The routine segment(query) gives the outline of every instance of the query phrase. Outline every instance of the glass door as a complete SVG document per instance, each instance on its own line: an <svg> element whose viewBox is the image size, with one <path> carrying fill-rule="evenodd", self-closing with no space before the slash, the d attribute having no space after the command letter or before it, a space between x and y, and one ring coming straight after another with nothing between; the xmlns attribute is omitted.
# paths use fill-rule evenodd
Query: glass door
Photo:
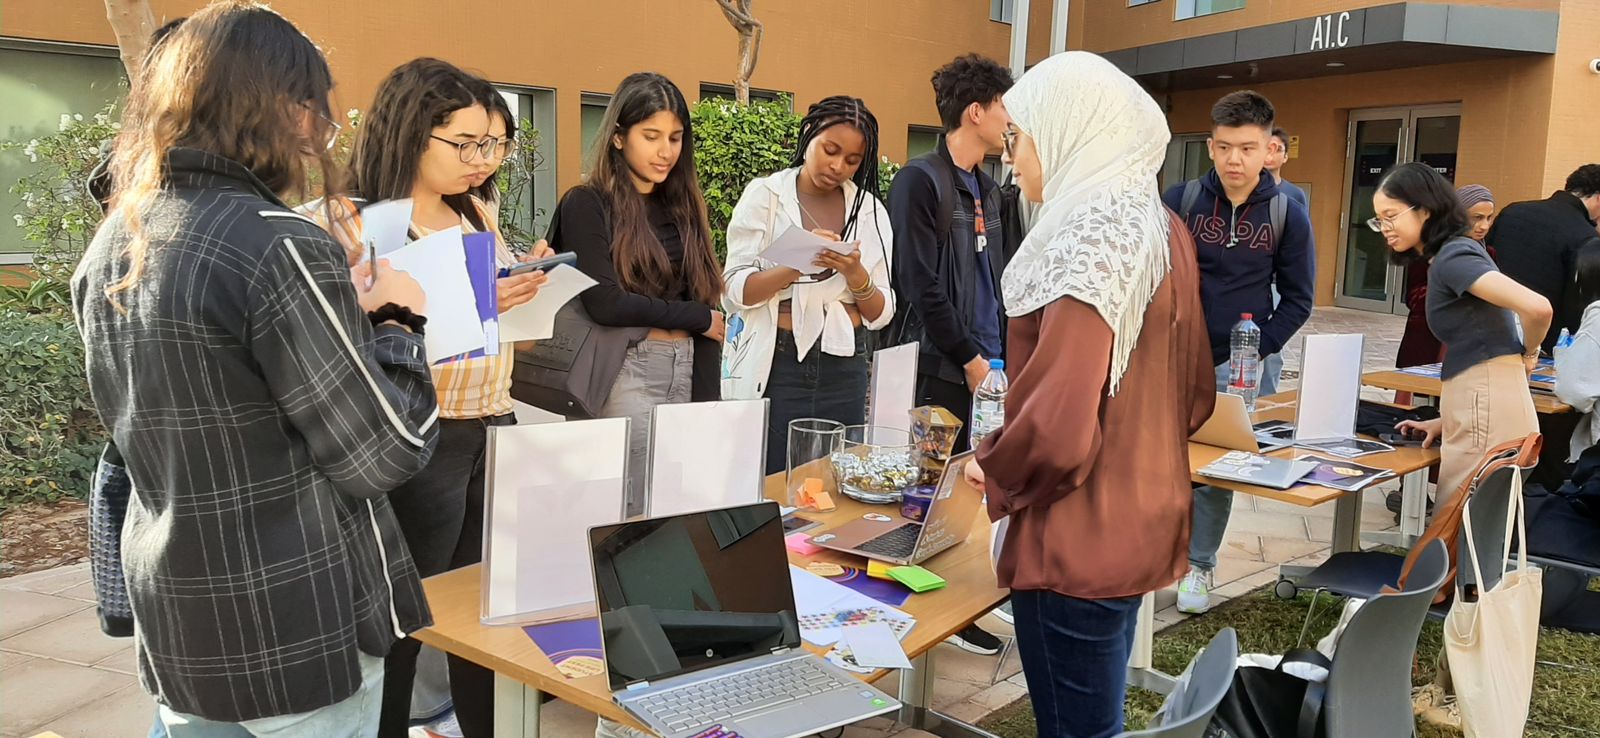
<svg viewBox="0 0 1600 738"><path fill-rule="evenodd" d="M1344 199L1341 211L1338 269L1335 302L1338 306L1405 315L1403 270L1391 264L1385 240L1366 226L1366 221L1375 215L1371 199L1384 173L1397 164L1418 160L1436 168L1448 179L1454 181L1460 129L1460 108L1454 105L1443 106L1353 111L1349 123Z"/></svg>

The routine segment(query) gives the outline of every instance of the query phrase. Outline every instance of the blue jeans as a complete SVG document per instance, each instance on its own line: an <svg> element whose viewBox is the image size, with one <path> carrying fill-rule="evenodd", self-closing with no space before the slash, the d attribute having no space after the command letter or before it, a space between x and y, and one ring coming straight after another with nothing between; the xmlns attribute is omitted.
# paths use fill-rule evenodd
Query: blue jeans
<svg viewBox="0 0 1600 738"><path fill-rule="evenodd" d="M363 683L353 695L333 705L303 713L262 718L239 723L226 723L210 721L200 717L176 712L165 706L158 707L158 723L170 738L300 738L304 736L317 736L321 738L373 738L377 735L381 704L384 672L384 659L362 653L358 656ZM152 728L151 736L160 735Z"/></svg>
<svg viewBox="0 0 1600 738"><path fill-rule="evenodd" d="M1191 566L1203 569L1215 569L1217 553L1222 543L1230 517L1234 493L1230 490L1220 489L1208 486L1196 486L1194 492L1189 560ZM1258 396L1277 394L1283 363L1281 354L1273 354L1263 360ZM1229 379L1229 363L1223 363L1215 367L1217 392L1225 392Z"/></svg>
<svg viewBox="0 0 1600 738"><path fill-rule="evenodd" d="M1096 600L1081 599L1041 590L1012 590L1012 599L1017 647L1032 700L1039 738L1111 738L1122 731L1127 670L1142 596Z"/></svg>

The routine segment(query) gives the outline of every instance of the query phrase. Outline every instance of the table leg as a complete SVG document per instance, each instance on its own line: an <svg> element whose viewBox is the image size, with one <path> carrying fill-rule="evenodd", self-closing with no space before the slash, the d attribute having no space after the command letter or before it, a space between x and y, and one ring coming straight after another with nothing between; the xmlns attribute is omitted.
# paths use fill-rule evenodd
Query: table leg
<svg viewBox="0 0 1600 738"><path fill-rule="evenodd" d="M1424 469L1404 476L1401 482L1402 499L1399 530L1395 532L1371 532L1363 534L1363 540L1369 543L1387 545L1409 550L1426 529L1426 510L1430 471Z"/></svg>
<svg viewBox="0 0 1600 738"><path fill-rule="evenodd" d="M1360 526L1361 520L1362 492L1342 494L1335 502L1331 549L1332 553L1352 552L1361 550Z"/></svg>
<svg viewBox="0 0 1600 738"><path fill-rule="evenodd" d="M919 730L944 738L998 738L993 734L939 713L931 708L936 677L934 651L930 650L912 660L913 668L900 671L899 699L902 705L898 720L911 728Z"/></svg>
<svg viewBox="0 0 1600 738"><path fill-rule="evenodd" d="M495 738L540 738L540 725L541 693L517 680L497 673L495 677L494 713L495 719Z"/></svg>
<svg viewBox="0 0 1600 738"><path fill-rule="evenodd" d="M1152 591L1143 597L1137 619L1135 637L1128 666L1128 685L1163 694L1170 694L1176 683L1175 678L1153 668L1153 647L1155 596Z"/></svg>

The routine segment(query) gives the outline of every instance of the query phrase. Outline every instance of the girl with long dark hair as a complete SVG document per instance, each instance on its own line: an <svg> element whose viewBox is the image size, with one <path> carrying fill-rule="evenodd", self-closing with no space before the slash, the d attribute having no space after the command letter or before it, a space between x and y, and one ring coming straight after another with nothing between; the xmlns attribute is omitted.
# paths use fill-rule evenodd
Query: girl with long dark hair
<svg viewBox="0 0 1600 738"><path fill-rule="evenodd" d="M289 21L262 5L237 1L212 3L194 14L155 49L133 82L112 159L112 206L73 279L74 310L86 344L88 377L99 414L123 455L134 490L122 531L124 572L137 635L141 681L160 703L160 722L173 738L230 735L369 736L376 728L383 656L396 638L431 622L421 587L385 493L426 465L438 431L422 333L425 299L415 280L382 262L351 268L341 247L322 229L284 205L309 193L308 172L319 168L325 186L339 180L326 151L338 128L330 121L332 77L321 51Z"/></svg>
<svg viewBox="0 0 1600 738"><path fill-rule="evenodd" d="M876 118L859 98L835 95L812 105L802 121L793 167L750 182L735 208L728 230L727 304L736 311L723 352L723 398L730 399L770 398L766 473L783 471L789 422L798 418L819 417L850 425L864 423L868 376L866 330L886 327L894 313L889 254L893 239L887 209L878 199L878 128ZM759 255L789 228L799 228L854 245L848 254L820 248L810 274L762 259Z"/></svg>
<svg viewBox="0 0 1600 738"><path fill-rule="evenodd" d="M439 59L420 58L399 66L383 80L359 130L352 154L352 190L367 203L410 197L413 203L410 238L420 238L445 229L495 233L498 265L507 266L518 261L499 233L496 210L469 191L488 182L484 173L498 166L515 144L507 137L492 135L487 82ZM512 346L502 345L497 355L462 359L432 367L439 406L439 445L429 466L389 494L416 566L424 577L476 563L481 559L484 510L487 427L515 423L510 393ZM454 711L465 738L485 738L492 734L492 672L458 657L448 657ZM420 642L407 638L396 644L387 657L381 738L402 738L406 735ZM536 273L497 280L499 307L501 313L533 299L546 276ZM358 233L358 200L335 202L336 234ZM346 238L352 259L360 259L361 244Z"/></svg>
<svg viewBox="0 0 1600 738"><path fill-rule="evenodd" d="M557 250L577 253L578 268L599 283L578 296L590 317L599 325L649 328L648 337L629 348L612 391L599 416L632 418L627 514L643 513L645 468L651 411L656 405L718 399L719 348L725 332L724 317L716 308L723 294L723 282L712 244L705 204L695 174L693 133L687 104L677 86L657 73L636 73L626 78L615 91L597 138L587 182L568 191L559 203L549 238Z"/></svg>

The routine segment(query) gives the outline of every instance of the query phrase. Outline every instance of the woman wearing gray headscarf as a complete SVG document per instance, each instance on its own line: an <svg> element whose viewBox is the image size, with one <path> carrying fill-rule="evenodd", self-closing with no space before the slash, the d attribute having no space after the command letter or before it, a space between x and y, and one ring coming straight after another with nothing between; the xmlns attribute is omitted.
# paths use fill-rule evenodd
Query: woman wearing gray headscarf
<svg viewBox="0 0 1600 738"><path fill-rule="evenodd" d="M1067 51L1035 65L1004 97L1016 126L1004 139L1022 195L1040 206L1035 223L1007 268L1001 284L1009 320L1007 369L1011 382L1006 423L983 441L967 473L986 488L989 516L1011 518L996 567L999 584L1010 589L1019 649L1041 738L1102 738L1121 731L1128 659L1142 595L1174 583L1186 572L1191 505L1187 437L1212 414L1215 378L1201 303L1195 247L1189 233L1157 197L1156 180L1170 136L1162 111L1137 83L1098 55Z"/></svg>
<svg viewBox="0 0 1600 738"><path fill-rule="evenodd" d="M1442 360L1443 346L1428 326L1425 305L1427 290L1428 260L1418 259L1407 266L1405 299L1409 310L1409 316L1397 354L1396 368L1403 368L1437 363ZM1457 196L1468 216L1468 229L1465 235L1482 243L1493 221L1496 209L1492 193L1483 185L1469 184L1457 188Z"/></svg>

